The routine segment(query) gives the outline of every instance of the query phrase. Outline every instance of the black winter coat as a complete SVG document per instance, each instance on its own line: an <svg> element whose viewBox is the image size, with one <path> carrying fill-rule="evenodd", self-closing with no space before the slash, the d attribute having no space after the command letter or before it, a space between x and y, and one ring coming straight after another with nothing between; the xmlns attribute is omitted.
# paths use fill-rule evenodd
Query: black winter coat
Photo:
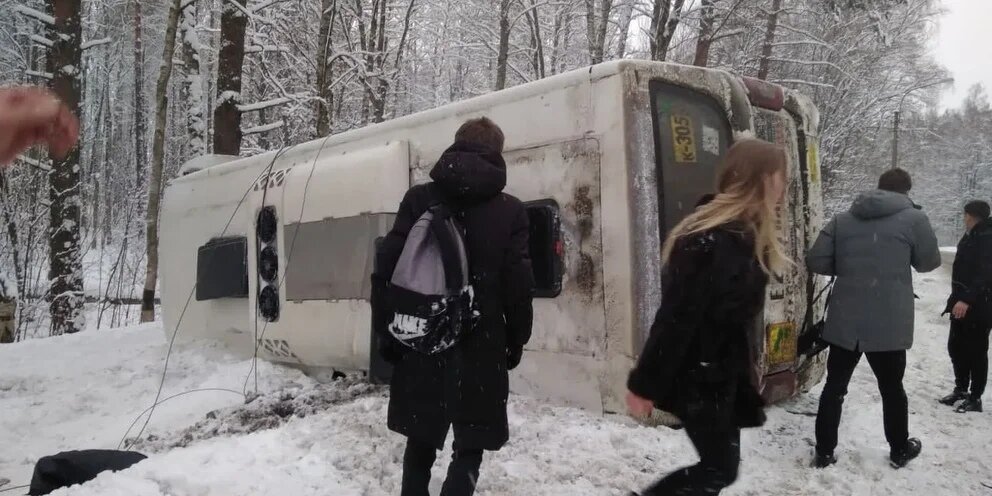
<svg viewBox="0 0 992 496"><path fill-rule="evenodd" d="M653 401L657 407L678 415L685 423L720 430L735 427L754 427L764 423L763 401L750 380L752 362L748 338L763 307L768 278L755 258L753 240L740 226L731 224L705 232L687 236L677 241L662 277L662 301L647 342L636 366L629 376L628 387L633 393Z"/></svg>
<svg viewBox="0 0 992 496"><path fill-rule="evenodd" d="M966 302L970 307L965 319L971 321L980 320L983 325L992 325L992 218L977 225L961 239L958 245L952 272L952 290L945 313L949 313L957 302Z"/></svg>
<svg viewBox="0 0 992 496"><path fill-rule="evenodd" d="M391 430L441 448L450 425L454 424L460 448L498 450L508 439L507 403L508 393L508 370L519 362L523 347L530 340L533 317L532 298L534 283L528 243L529 228L526 210L519 200L502 192L506 183L506 166L500 154L485 153L471 145L456 143L443 154L431 173L432 183L413 187L402 200L394 226L379 249L378 273L373 276L373 320L385 346L380 352L395 365L391 380L388 425ZM480 321L472 333L463 337L457 345L439 354L429 356L408 350L387 332L388 303L382 301L382 292L396 265L411 227L428 208L442 202L453 208L466 232L466 247L472 281L481 313Z"/></svg>

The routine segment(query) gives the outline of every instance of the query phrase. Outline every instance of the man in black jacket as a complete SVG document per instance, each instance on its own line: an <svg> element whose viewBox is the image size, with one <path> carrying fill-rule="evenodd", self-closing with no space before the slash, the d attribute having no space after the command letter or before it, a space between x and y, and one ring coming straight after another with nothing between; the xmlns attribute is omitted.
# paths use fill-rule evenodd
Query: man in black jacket
<svg viewBox="0 0 992 496"><path fill-rule="evenodd" d="M945 313L951 313L951 325L948 348L955 376L955 388L953 393L941 399L941 403L952 406L959 401L965 400L956 410L960 413L982 411L982 397L987 382L989 337L992 330L992 220L990 216L990 205L983 201L972 201L965 206L965 220L967 231L959 243L953 266L953 285Z"/></svg>
<svg viewBox="0 0 992 496"><path fill-rule="evenodd" d="M380 353L395 366L391 380L388 428L407 437L401 496L426 496L437 450L442 448L450 426L454 432L454 456L441 495L446 496L473 495L484 450L499 450L508 439L507 403L508 393L508 370L515 368L521 359L524 346L530 338L533 317L532 300L534 281L529 253L529 227L526 209L518 199L502 192L506 184L506 166L502 156L504 137L499 127L486 117L467 121L455 134L455 143L445 151L431 173L432 183L412 187L402 201L394 227L380 247L377 274L373 274L373 320L384 344ZM442 203L453 210L464 229L470 276L481 315L476 327L451 348L434 356L408 350L388 333L388 302L383 301L383 290L396 265L411 227L430 207Z"/></svg>

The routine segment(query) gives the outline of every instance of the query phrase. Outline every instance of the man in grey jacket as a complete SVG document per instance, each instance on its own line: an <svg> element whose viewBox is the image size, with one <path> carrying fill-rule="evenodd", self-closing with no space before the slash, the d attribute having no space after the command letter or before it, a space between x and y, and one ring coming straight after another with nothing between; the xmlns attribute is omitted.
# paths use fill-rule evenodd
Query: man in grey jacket
<svg viewBox="0 0 992 496"><path fill-rule="evenodd" d="M908 435L908 400L902 383L906 365L906 351L912 347L914 330L914 297L911 267L920 272L934 271L941 263L937 240L927 217L907 196L912 187L910 175L902 169L891 169L881 176L878 189L860 195L848 212L837 215L824 229L808 255L807 265L813 273L836 277L823 338L830 346L826 384L821 397L816 424L817 447L813 466L822 468L837 462L834 456L844 397L849 383L862 354L866 355L877 380L883 403L884 428L893 467L900 468L919 455L923 444Z"/></svg>

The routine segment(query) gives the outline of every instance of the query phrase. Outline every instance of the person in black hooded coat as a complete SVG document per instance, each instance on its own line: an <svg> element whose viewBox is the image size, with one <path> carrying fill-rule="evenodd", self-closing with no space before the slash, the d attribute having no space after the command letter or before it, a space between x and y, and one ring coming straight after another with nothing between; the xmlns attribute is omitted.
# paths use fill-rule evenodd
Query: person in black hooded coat
<svg viewBox="0 0 992 496"><path fill-rule="evenodd" d="M534 280L529 253L529 225L526 209L518 199L502 192L506 184L506 166L502 157L503 133L490 119L482 118L468 121L457 131L454 144L443 153L430 175L433 182L411 188L400 205L394 226L379 248L378 273L373 275L373 320L383 344L380 353L395 366L391 379L388 421L389 429L408 437L401 496L426 496L436 450L442 449L450 426L454 431L454 455L442 493L446 496L472 495L484 450L499 450L509 438L507 415L508 371L520 363L524 346L530 338L533 318L532 299ZM383 302L383 290L396 265L411 227L428 208L441 202L453 209L465 232L466 250L481 317L475 329L451 348L436 355L424 355L407 349L387 332L388 302Z"/></svg>
<svg viewBox="0 0 992 496"><path fill-rule="evenodd" d="M987 384L989 336L992 331L992 221L989 204L983 201L968 202L965 208L965 221L968 230L959 243L953 265L952 280L953 287L944 314L951 314L951 326L948 343L948 347L955 377L955 388L952 394L941 399L941 403L953 406L959 401L965 400L956 410L960 413L983 411L982 398Z"/></svg>
<svg viewBox="0 0 992 496"><path fill-rule="evenodd" d="M643 496L718 494L737 479L740 460L740 428L757 427L765 423L764 402L751 379L754 363L749 343L752 329L762 313L769 274L787 264L777 233L777 206L783 200L787 182L787 160L784 148L758 140L744 140L733 144L723 162L718 182L718 193L672 230L663 250L662 300L648 340L628 380L628 407L633 416L644 417L655 407L677 414L701 459L696 465L673 472L643 492Z"/></svg>

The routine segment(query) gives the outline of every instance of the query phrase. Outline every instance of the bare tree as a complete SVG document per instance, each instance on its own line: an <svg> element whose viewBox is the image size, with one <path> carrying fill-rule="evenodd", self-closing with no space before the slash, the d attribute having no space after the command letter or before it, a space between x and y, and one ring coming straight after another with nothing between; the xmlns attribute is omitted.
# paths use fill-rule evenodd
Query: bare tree
<svg viewBox="0 0 992 496"><path fill-rule="evenodd" d="M243 134L241 128L241 113L238 108L238 103L242 101L241 94L242 88L243 66L245 54L245 38L248 20L247 0L225 0L222 9L219 61L217 83L217 101L214 113L214 152L219 154L240 155Z"/></svg>
<svg viewBox="0 0 992 496"><path fill-rule="evenodd" d="M80 152L78 146L61 159L51 157L52 163L49 192L50 212L49 263L51 335L80 332L84 326L83 305L83 288L80 237ZM51 88L76 114L82 111L80 71L82 54L81 0L49 0L47 5L53 18L49 26L51 45L47 60L47 71L51 76Z"/></svg>
<svg viewBox="0 0 992 496"><path fill-rule="evenodd" d="M763 80L767 79L770 68L770 59L772 55L778 21L782 8L783 0L772 0L772 4L771 9L768 13L768 18L765 33L764 41L762 45L762 53L757 78Z"/></svg>
<svg viewBox="0 0 992 496"><path fill-rule="evenodd" d="M156 86L156 118L151 171L148 187L146 217L146 275L142 301L141 322L150 322L154 320L154 301L157 282L158 260L158 223L165 145L166 124L168 104L167 93L173 65L173 55L175 50L177 26L181 8L181 0L173 0L167 20L162 62Z"/></svg>
<svg viewBox="0 0 992 496"><path fill-rule="evenodd" d="M713 41L715 19L714 0L701 0L699 28L695 54L693 61L693 65L703 67L708 65L710 51Z"/></svg>
<svg viewBox="0 0 992 496"><path fill-rule="evenodd" d="M655 0L652 11L649 40L651 60L663 61L667 60L667 54L676 30L681 21L683 7L685 0L674 0L674 6L671 0Z"/></svg>
<svg viewBox="0 0 992 496"><path fill-rule="evenodd" d="M510 0L499 0L499 7L498 11L499 21L499 36L497 56L496 77L494 89L499 90L506 88L506 82L509 48L510 31L511 25L509 15Z"/></svg>
<svg viewBox="0 0 992 496"><path fill-rule="evenodd" d="M633 0L628 0L623 3L620 9L617 32L617 43L616 58L622 59L626 56L627 50L630 27L632 22L635 8Z"/></svg>
<svg viewBox="0 0 992 496"><path fill-rule="evenodd" d="M524 14L528 22L530 38L530 48L532 52L532 69L536 79L542 79L546 76L546 72L544 42L542 35L540 18L537 0L529 0L529 4Z"/></svg>
<svg viewBox="0 0 992 496"><path fill-rule="evenodd" d="M589 56L592 64L598 64L604 61L606 51L607 33L611 14L614 2L611 0L601 0L598 9L596 4L596 0L585 0L586 8L586 12L587 36L589 48Z"/></svg>
<svg viewBox="0 0 992 496"><path fill-rule="evenodd" d="M140 0L135 0L131 3L133 10L133 34L134 85L133 89L134 107L134 135L135 145L134 149L136 186L143 183L146 172L147 153L146 149L147 121L145 114L146 106L144 92L144 52L142 36L142 8Z"/></svg>
<svg viewBox="0 0 992 496"><path fill-rule="evenodd" d="M191 0L183 6L181 15L180 32L182 43L183 66L184 74L182 90L182 99L186 109L186 131L188 140L187 157L195 157L207 154L207 125L204 114L205 109L203 79L200 54L201 44L197 31L197 15L198 5L196 0Z"/></svg>
<svg viewBox="0 0 992 496"><path fill-rule="evenodd" d="M370 0L368 16L362 0L355 0L353 14L358 31L360 53L365 54L362 66L362 80L365 92L363 120L375 123L382 122L385 118L386 104L389 90L397 75L406 47L413 14L416 8L416 0L409 0L402 17L401 34L394 50L389 49L388 22L389 0Z"/></svg>
<svg viewBox="0 0 992 496"><path fill-rule="evenodd" d="M334 94L331 87L332 71L333 65L330 60L333 48L332 40L334 24L334 20L337 16L337 0L321 0L320 25L317 41L318 53L316 76L317 100L315 105L316 109L316 136L321 137L329 135L331 131L331 111L334 105Z"/></svg>

